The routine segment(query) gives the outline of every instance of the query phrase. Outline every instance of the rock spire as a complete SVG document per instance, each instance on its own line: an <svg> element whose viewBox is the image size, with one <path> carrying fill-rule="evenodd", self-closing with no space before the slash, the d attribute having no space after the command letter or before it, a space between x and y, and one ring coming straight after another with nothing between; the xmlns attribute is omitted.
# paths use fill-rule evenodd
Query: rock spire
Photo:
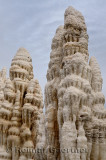
<svg viewBox="0 0 106 160"><path fill-rule="evenodd" d="M102 92L102 79L100 69L95 57L91 57L90 61L88 62L89 58L88 47L88 38L87 29L84 18L80 12L76 10L72 7L68 7L65 12L64 17L64 26L59 26L54 37L52 41L50 57L50 61L48 66L47 77L47 83L45 87L45 96L46 118L46 149L50 150L54 148L57 151L59 148L60 152L49 152L47 155L47 160L61 160L106 160L106 154L105 152L106 148L106 111L104 107L105 100L104 96ZM66 151L62 152L63 148ZM78 152L77 152L79 148L81 150ZM73 148L74 152L71 152ZM81 151L83 148L83 154Z"/></svg>
<svg viewBox="0 0 106 160"><path fill-rule="evenodd" d="M41 140L46 140L43 138L38 138L41 131L38 124L41 123L40 127L44 130L44 126L41 122L44 118L42 114L43 112L43 101L41 89L38 80L33 79L33 73L32 60L27 50L23 48L20 48L17 52L15 56L12 61L10 71L10 78L6 79L6 71L4 68L0 73L0 160L4 159L13 160L30 160L28 159L34 160L37 156L34 152L38 146L42 145ZM30 151L31 152L26 151L25 153L25 149L29 149ZM24 150L23 152L21 151Z"/></svg>

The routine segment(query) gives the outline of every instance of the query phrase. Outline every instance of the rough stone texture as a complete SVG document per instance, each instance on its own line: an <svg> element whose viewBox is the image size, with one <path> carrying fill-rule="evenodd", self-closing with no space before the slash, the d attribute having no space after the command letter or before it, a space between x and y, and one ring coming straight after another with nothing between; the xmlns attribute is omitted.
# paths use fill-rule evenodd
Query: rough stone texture
<svg viewBox="0 0 106 160"><path fill-rule="evenodd" d="M64 26L60 26L56 31L56 33L52 41L50 57L50 61L48 66L47 77L47 83L45 87L45 104L46 124L45 128L46 132L46 149L48 150L48 154L46 156L46 160L106 160L106 111L104 107L105 98L101 91L102 91L102 79L100 69L95 57L91 57L91 58L88 64L89 57L88 48L88 39L87 30L84 18L80 12L71 7L68 7L65 12L64 19ZM60 149L60 152L51 152L52 148L56 149ZM80 150L79 152L75 152L76 148ZM67 149L73 149L75 151L70 150L67 152ZM64 148L66 151L63 151Z"/></svg>
<svg viewBox="0 0 106 160"><path fill-rule="evenodd" d="M43 124L44 120L43 109L43 100L40 86L38 82L38 80L34 80L33 77L33 73L32 60L29 54L24 48L20 48L17 52L14 58L13 58L10 70L10 78L6 79L6 71L4 68L0 73L0 160L32 160L39 159L38 157L37 159L37 154L35 154L31 151L27 151L23 150L23 153L21 149L31 149L35 150L39 145L39 148L45 144L45 140L43 135L42 134L44 130L44 126ZM11 148L13 149L11 153Z"/></svg>
<svg viewBox="0 0 106 160"><path fill-rule="evenodd" d="M33 73L32 60L28 52L24 48L20 48L13 59L10 70L10 78L6 79L6 71L5 67L0 73L0 160L76 160L106 160L106 111L104 107L105 98L102 92L102 84L103 82L100 69L95 57L91 57L89 61L88 44L88 38L86 25L83 17L81 13L70 6L65 12L64 19L64 26L60 26L57 30L52 42L51 49L50 60L47 73L47 83L45 87L45 116L43 113L43 99L40 86L37 80L34 79Z"/></svg>

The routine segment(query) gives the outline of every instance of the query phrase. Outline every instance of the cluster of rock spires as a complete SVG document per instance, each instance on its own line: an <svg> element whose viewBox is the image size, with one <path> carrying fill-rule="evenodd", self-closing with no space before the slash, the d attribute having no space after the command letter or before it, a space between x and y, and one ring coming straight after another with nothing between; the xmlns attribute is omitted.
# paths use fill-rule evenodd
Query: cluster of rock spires
<svg viewBox="0 0 106 160"><path fill-rule="evenodd" d="M47 156L47 160L57 159L66 160L106 160L106 109L104 108L105 98L101 91L102 91L102 79L100 69L95 57L92 56L88 64L89 55L88 50L88 38L86 25L83 17L81 13L71 7L65 10L64 21L64 26L60 26L57 30L52 42L52 50L50 56L50 60L47 73L47 83L45 89L45 96L46 118L46 148L59 148L61 152L55 152L55 154L50 152ZM74 148L76 152L69 151L67 153L67 149L71 149ZM78 152L77 153L78 149L84 149L86 152ZM62 149L66 149L66 151L62 152Z"/></svg>
<svg viewBox="0 0 106 160"><path fill-rule="evenodd" d="M6 69L4 68L0 73L0 160L8 159L9 160L106 160L106 109L104 108L105 98L102 92L102 84L103 82L99 66L94 56L89 61L88 44L88 38L86 25L83 17L81 13L70 6L65 12L64 19L64 26L60 26L57 30L52 42L50 58L47 74L47 83L45 87L45 115L43 112L43 99L41 89L38 81L34 79L33 73L32 60L28 52L24 48L20 48L13 59L10 70L10 78L6 79Z"/></svg>
<svg viewBox="0 0 106 160"><path fill-rule="evenodd" d="M41 121L44 121L43 110L43 99L40 86L38 80L34 80L33 77L33 73L32 60L29 54L24 48L20 48L17 52L14 58L13 58L10 70L10 78L6 79L6 71L4 68L0 73L0 160L4 159L13 160L26 160L26 159L30 160L34 158L34 156L33 152L22 152L21 149L26 148L32 149L32 150L36 148L42 140L43 135L43 127Z"/></svg>

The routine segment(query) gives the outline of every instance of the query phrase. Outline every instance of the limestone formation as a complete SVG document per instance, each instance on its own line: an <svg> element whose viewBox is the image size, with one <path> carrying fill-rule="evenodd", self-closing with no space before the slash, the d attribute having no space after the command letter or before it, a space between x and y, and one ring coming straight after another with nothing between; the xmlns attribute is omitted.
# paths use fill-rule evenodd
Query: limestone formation
<svg viewBox="0 0 106 160"><path fill-rule="evenodd" d="M47 83L45 87L45 116L43 112L43 99L41 89L38 80L34 79L32 63L32 60L28 52L23 48L19 49L12 61L8 79L6 77L6 70L4 67L0 73L0 160L72 160L106 160L106 109L104 108L105 98L102 92L102 85L103 81L100 69L95 57L91 57L89 61L88 44L88 37L87 30L84 18L80 12L71 7L68 7L65 12L64 17L64 26L59 26L52 41L50 59L47 74Z"/></svg>
<svg viewBox="0 0 106 160"><path fill-rule="evenodd" d="M9 160L35 160L38 155L34 153L39 144L39 148L44 147L45 142L45 138L46 137L42 136L44 129L44 124L43 126L44 121L43 110L43 99L40 86L38 80L34 80L33 73L32 60L28 52L24 48L20 48L17 52L14 58L13 58L10 70L10 78L6 79L6 72L5 67L0 73L0 160L8 159Z"/></svg>
<svg viewBox="0 0 106 160"><path fill-rule="evenodd" d="M91 58L88 64L89 57L88 48L88 37L87 30L84 18L80 12L71 7L68 7L65 12L64 17L64 26L60 26L56 31L56 33L52 41L50 57L50 61L48 66L47 77L47 83L45 87L45 117L46 125L45 123L46 139L46 149L49 153L45 155L47 160L106 160L106 109L104 108L105 98L102 92L102 85L103 81L101 75L100 68L97 62L95 57L91 57Z"/></svg>

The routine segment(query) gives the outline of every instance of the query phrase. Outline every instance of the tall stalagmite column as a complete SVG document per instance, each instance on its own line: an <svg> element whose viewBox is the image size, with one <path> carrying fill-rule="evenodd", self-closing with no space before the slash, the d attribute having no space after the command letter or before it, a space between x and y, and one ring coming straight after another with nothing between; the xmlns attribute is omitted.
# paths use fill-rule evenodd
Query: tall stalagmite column
<svg viewBox="0 0 106 160"><path fill-rule="evenodd" d="M46 149L48 150L47 159L48 160L106 160L106 155L105 151L106 149L106 111L104 108L105 99L103 94L101 93L102 87L102 79L100 70L96 59L92 57L88 63L89 56L88 49L88 39L87 30L84 18L80 12L71 7L68 7L65 12L64 17L64 26L60 26L57 30L52 42L52 50L50 56L50 61L48 66L47 77L47 83L45 87L45 96L46 118ZM59 148L60 152L56 152ZM62 150L65 149L65 151Z"/></svg>

